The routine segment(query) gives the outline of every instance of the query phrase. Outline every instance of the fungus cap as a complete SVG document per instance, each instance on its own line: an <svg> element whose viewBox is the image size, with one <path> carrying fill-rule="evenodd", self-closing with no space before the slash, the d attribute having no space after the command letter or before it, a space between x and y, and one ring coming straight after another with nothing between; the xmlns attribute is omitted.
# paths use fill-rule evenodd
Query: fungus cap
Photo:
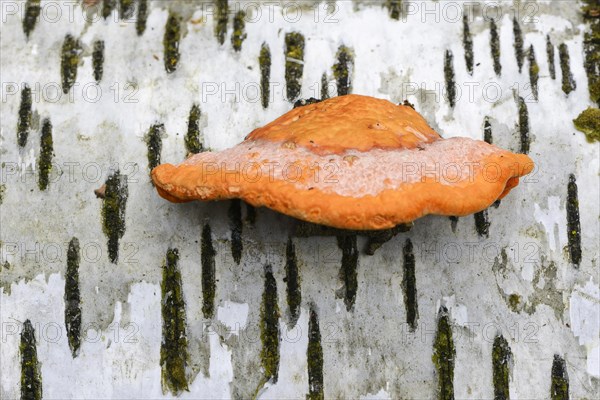
<svg viewBox="0 0 600 400"><path fill-rule="evenodd" d="M506 194L517 185L520 177L532 171L534 164L527 155L513 153L481 141L468 138L442 139L413 108L366 96L346 95L293 109L267 125L250 133L243 142L227 150L195 154L179 165L163 164L153 169L152 178L160 195L166 199L175 202L240 198L256 207L264 206L302 220L344 229L373 230L390 228L401 223L406 223L428 214L462 216L481 211Z"/></svg>

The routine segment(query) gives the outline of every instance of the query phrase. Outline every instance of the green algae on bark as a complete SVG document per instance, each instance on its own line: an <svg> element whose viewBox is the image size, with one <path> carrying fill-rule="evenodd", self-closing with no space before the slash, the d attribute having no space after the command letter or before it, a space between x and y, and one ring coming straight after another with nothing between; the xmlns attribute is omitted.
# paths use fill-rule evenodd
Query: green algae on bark
<svg viewBox="0 0 600 400"><path fill-rule="evenodd" d="M553 360L551 372L551 381L550 398L553 400L569 400L569 381L567 371L566 363L564 359L559 355L555 354Z"/></svg>
<svg viewBox="0 0 600 400"><path fill-rule="evenodd" d="M324 398L323 360L323 351L321 341L321 337L318 314L315 305L311 303L309 315L308 338L307 356L309 391L306 397L307 400L323 400Z"/></svg>
<svg viewBox="0 0 600 400"><path fill-rule="evenodd" d="M413 245L410 239L407 239L403 248L403 276L402 283L404 294L404 299L407 318L407 322L411 330L414 332L417 326L418 312L417 291L415 265L415 257L413 251Z"/></svg>
<svg viewBox="0 0 600 400"><path fill-rule="evenodd" d="M559 56L562 75L562 88L563 92L567 95L576 89L576 83L571 72L570 67L570 58L568 48L564 42L559 45Z"/></svg>
<svg viewBox="0 0 600 400"><path fill-rule="evenodd" d="M21 357L21 372L20 385L21 399L34 400L42 400L42 386L41 367L38 360L35 333L34 328L28 318L23 324L20 340L20 344L19 348Z"/></svg>
<svg viewBox="0 0 600 400"><path fill-rule="evenodd" d="M205 224L202 231L201 246L201 275L203 303L202 308L203 315L207 319L213 318L214 314L214 306L216 290L216 282L215 273L216 275L215 260L216 253L213 246L211 228L209 224Z"/></svg>
<svg viewBox="0 0 600 400"><path fill-rule="evenodd" d="M395 20L399 20L401 15L402 9L401 10L402 5L402 1L400 0L386 0L386 6L388 9L390 18Z"/></svg>
<svg viewBox="0 0 600 400"><path fill-rule="evenodd" d="M164 50L164 62L166 73L173 73L177 68L180 59L179 44L181 37L181 18L177 13L170 12L165 26L165 30L163 42Z"/></svg>
<svg viewBox="0 0 600 400"><path fill-rule="evenodd" d="M354 54L352 49L342 44L338 49L336 56L337 62L333 67L333 74L336 80L337 86L337 92L338 96L346 95L352 93L352 78L354 66Z"/></svg>
<svg viewBox="0 0 600 400"><path fill-rule="evenodd" d="M65 291L64 295L65 307L65 324L68 342L74 359L78 354L81 342L81 303L79 281L80 249L79 240L74 236L69 243L67 254L67 269L65 275Z"/></svg>
<svg viewBox="0 0 600 400"><path fill-rule="evenodd" d="M196 154L204 151L203 146L201 139L200 124L201 111L199 105L193 104L188 117L188 127L187 132L185 138L185 146L187 153Z"/></svg>
<svg viewBox="0 0 600 400"><path fill-rule="evenodd" d="M450 50L446 50L445 54L444 63L444 71L446 92L450 107L454 107L456 98L456 94L455 77L453 65L453 55Z"/></svg>
<svg viewBox="0 0 600 400"><path fill-rule="evenodd" d="M354 304L358 287L357 270L358 264L357 235L352 235L350 236L338 236L338 244L342 251L342 256L340 273L340 277L343 283L343 292L344 302L346 306L346 310L350 312Z"/></svg>
<svg viewBox="0 0 600 400"><path fill-rule="evenodd" d="M296 100L300 95L301 90L304 65L304 58L305 38L300 32L291 32L286 34L285 39L285 69L286 93L288 101L292 102Z"/></svg>
<svg viewBox="0 0 600 400"><path fill-rule="evenodd" d="M300 309L302 296L301 295L301 286L298 262L297 260L295 247L292 238L289 236L286 248L285 278L287 301L289 309L289 327L293 328L296 324L300 315Z"/></svg>
<svg viewBox="0 0 600 400"><path fill-rule="evenodd" d="M26 145L28 137L31 124L32 116L32 104L31 91L30 87L25 83L21 91L21 101L19 109L19 115L17 129L17 142L20 147L24 147Z"/></svg>
<svg viewBox="0 0 600 400"><path fill-rule="evenodd" d="M527 105L522 97L519 97L518 101L519 121L518 123L520 139L520 148L519 152L523 154L528 154L530 149L529 123L529 117Z"/></svg>
<svg viewBox="0 0 600 400"><path fill-rule="evenodd" d="M463 45L465 53L465 61L467 70L470 75L473 75L474 60L473 45L472 34L471 36L468 20L468 15L465 13L463 17Z"/></svg>
<svg viewBox="0 0 600 400"><path fill-rule="evenodd" d="M502 335L498 335L494 339L492 350L492 363L494 394L494 400L506 400L510 399L509 392L510 371L512 362L512 352L506 340Z"/></svg>
<svg viewBox="0 0 600 400"><path fill-rule="evenodd" d="M40 4L40 0L28 0L25 5L25 13L22 24L23 30L28 39L30 35L34 29L39 17L41 10Z"/></svg>
<svg viewBox="0 0 600 400"><path fill-rule="evenodd" d="M261 78L261 101L262 107L266 109L268 107L270 95L270 85L271 63L271 53L268 45L263 41L260 52L259 58L259 62Z"/></svg>
<svg viewBox="0 0 600 400"><path fill-rule="evenodd" d="M577 118L573 120L575 127L586 135L587 141L591 143L595 141L600 141L600 109L590 107L585 110L579 114Z"/></svg>
<svg viewBox="0 0 600 400"><path fill-rule="evenodd" d="M438 398L442 400L447 400L454 399L454 391L453 386L455 357L456 355L451 328L448 315L448 310L442 306L439 311L436 336L434 341L432 359L436 370L436 374L438 378Z"/></svg>
<svg viewBox="0 0 600 400"><path fill-rule="evenodd" d="M582 13L583 11L584 20L590 24L590 30L585 32L583 44L584 54L584 66L588 80L588 89L591 100L595 102L600 106L600 0L583 0Z"/></svg>
<svg viewBox="0 0 600 400"><path fill-rule="evenodd" d="M245 32L245 21L246 13L240 9L235 15L233 21L233 31L231 39L233 49L237 52L241 51L243 42L247 36Z"/></svg>
<svg viewBox="0 0 600 400"><path fill-rule="evenodd" d="M52 125L49 118L45 118L42 125L39 161L39 168L38 185L40 190L47 190L49 183L49 175L52 168L53 146Z"/></svg>
<svg viewBox="0 0 600 400"><path fill-rule="evenodd" d="M279 318L280 314L278 306L277 295L277 286L276 281L273 275L271 265L266 265L264 275L264 288L260 313L260 334L262 345L260 356L265 380L276 384L278 377L278 371L280 359L280 339Z"/></svg>
<svg viewBox="0 0 600 400"><path fill-rule="evenodd" d="M165 129L163 123L158 123L151 126L145 138L147 146L147 152L148 166L150 171L157 167L161 162L162 142L162 138L164 134Z"/></svg>
<svg viewBox="0 0 600 400"><path fill-rule="evenodd" d="M555 53L554 46L551 41L549 35L547 35L546 38L546 51L548 62L550 78L554 80L556 77L555 67L555 63L554 59L555 57Z"/></svg>
<svg viewBox="0 0 600 400"><path fill-rule="evenodd" d="M490 22L490 43L491 53L493 61L494 70L496 75L499 76L501 75L500 50L500 39L495 21L492 19Z"/></svg>
<svg viewBox="0 0 600 400"><path fill-rule="evenodd" d="M92 58L94 75L96 82L100 82L102 78L103 74L104 55L104 51L105 47L104 41L100 40L94 41Z"/></svg>
<svg viewBox="0 0 600 400"><path fill-rule="evenodd" d="M231 248L232 256L236 264L240 265L243 250L242 233L243 225L241 207L241 200L237 199L233 199L230 203L230 206L228 210L229 223L231 231Z"/></svg>
<svg viewBox="0 0 600 400"><path fill-rule="evenodd" d="M162 387L164 393L169 392L176 396L188 388L188 383L186 369L189 363L188 343L186 331L186 316L185 305L182 287L181 273L178 266L179 256L179 250L170 248L167 252L165 261L163 265L161 289L162 299L161 303L162 315L162 340L160 354L161 376Z"/></svg>
<svg viewBox="0 0 600 400"><path fill-rule="evenodd" d="M519 71L520 74L524 61L525 54L524 53L524 45L521 28L515 15L513 19L513 28L514 44L515 54Z"/></svg>
<svg viewBox="0 0 600 400"><path fill-rule="evenodd" d="M219 44L223 45L225 41L225 37L227 32L228 17L229 9L228 0L216 0L216 12L215 35L219 43Z"/></svg>
<svg viewBox="0 0 600 400"><path fill-rule="evenodd" d="M63 43L61 54L61 72L63 93L68 93L68 92L75 82L77 77L77 72L81 50L80 42L70 34L67 34Z"/></svg>
<svg viewBox="0 0 600 400"><path fill-rule="evenodd" d="M531 45L528 51L529 72L530 84L533 96L536 101L538 100L538 89L539 71L539 67L536 61L533 45Z"/></svg>
<svg viewBox="0 0 600 400"><path fill-rule="evenodd" d="M107 179L105 185L105 194L102 207L103 231L109 240L107 244L109 260L114 264L118 262L119 242L125 231L125 212L128 195L127 176L121 175L117 169Z"/></svg>
<svg viewBox="0 0 600 400"><path fill-rule="evenodd" d="M148 14L148 5L147 0L139 0L138 5L138 10L136 24L136 31L138 36L142 36L145 31L146 27L147 20Z"/></svg>
<svg viewBox="0 0 600 400"><path fill-rule="evenodd" d="M581 239L581 231L579 211L578 189L575 176L572 173L569 177L567 192L566 208L567 222L568 250L572 264L576 267L579 267L582 258Z"/></svg>

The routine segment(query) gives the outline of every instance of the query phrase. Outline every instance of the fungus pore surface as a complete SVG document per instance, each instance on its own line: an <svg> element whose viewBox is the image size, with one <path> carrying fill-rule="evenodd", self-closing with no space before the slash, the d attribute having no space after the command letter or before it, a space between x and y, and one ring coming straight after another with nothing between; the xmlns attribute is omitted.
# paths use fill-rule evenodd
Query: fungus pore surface
<svg viewBox="0 0 600 400"><path fill-rule="evenodd" d="M293 109L267 125L250 133L242 143L224 151L195 154L179 165L163 164L152 170L152 178L161 197L174 202L239 198L257 207L264 206L299 219L343 229L373 230L390 228L401 223L409 222L428 214L463 216L483 210L517 186L520 177L532 171L534 164L527 155L512 153L481 141L468 138L442 139L413 108L366 96L346 95Z"/></svg>

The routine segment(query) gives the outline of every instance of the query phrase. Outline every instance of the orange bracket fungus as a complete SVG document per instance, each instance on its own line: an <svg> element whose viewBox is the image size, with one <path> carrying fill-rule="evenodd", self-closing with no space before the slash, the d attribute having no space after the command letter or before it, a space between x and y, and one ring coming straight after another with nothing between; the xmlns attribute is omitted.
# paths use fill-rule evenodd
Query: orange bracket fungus
<svg viewBox="0 0 600 400"><path fill-rule="evenodd" d="M256 207L264 206L304 221L342 229L365 230L382 230L413 221L425 215L463 216L483 210L517 186L520 177L532 171L534 164L526 154L515 154L479 140L461 137L442 139L412 107L361 95L344 95L293 109L265 126L254 130L239 144L227 150L195 154L179 165L163 164L153 169L152 178L160 195L169 201L216 200L239 198Z"/></svg>

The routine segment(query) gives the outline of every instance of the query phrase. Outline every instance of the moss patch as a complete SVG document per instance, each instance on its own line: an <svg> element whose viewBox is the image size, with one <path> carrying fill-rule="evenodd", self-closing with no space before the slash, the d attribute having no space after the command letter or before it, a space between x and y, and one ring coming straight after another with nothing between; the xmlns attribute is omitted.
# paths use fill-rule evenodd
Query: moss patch
<svg viewBox="0 0 600 400"><path fill-rule="evenodd" d="M69 243L67 254L67 269L65 275L65 291L64 295L65 307L65 323L69 346L71 350L73 358L77 357L79 351L81 340L81 316L79 279L80 247L78 239L74 237Z"/></svg>
<svg viewBox="0 0 600 400"><path fill-rule="evenodd" d="M109 260L116 265L118 260L119 242L125 231L125 211L128 194L127 177L120 174L118 170L109 176L105 183L105 196L103 200L102 210L103 230L108 239L107 247Z"/></svg>
<svg viewBox="0 0 600 400"><path fill-rule="evenodd" d="M289 309L289 319L290 321L289 326L293 328L295 326L300 315L300 308L302 296L301 295L301 286L299 270L294 243L290 236L287 243L286 250L285 277L287 301Z"/></svg>
<svg viewBox="0 0 600 400"><path fill-rule="evenodd" d="M24 33L28 39L30 34L34 29L39 17L41 10L40 4L40 0L27 0L25 8L25 13L22 24Z"/></svg>
<svg viewBox="0 0 600 400"><path fill-rule="evenodd" d="M513 27L514 45L515 54L519 71L519 73L521 72L525 56L524 51L524 45L521 28L516 17L513 17Z"/></svg>
<svg viewBox="0 0 600 400"><path fill-rule="evenodd" d="M437 331L433 346L433 353L432 358L438 379L438 398L442 400L454 400L454 392L453 385L455 357L456 353L447 311L446 307L441 307L439 311L437 327Z"/></svg>
<svg viewBox="0 0 600 400"><path fill-rule="evenodd" d="M221 45L224 44L225 39L227 31L228 18L229 8L228 4L228 0L216 0L216 14L215 35L218 41Z"/></svg>
<svg viewBox="0 0 600 400"><path fill-rule="evenodd" d="M24 147L26 145L28 137L31 124L32 114L32 106L31 89L26 83L21 90L21 101L19 109L19 115L17 129L17 142L20 147Z"/></svg>
<svg viewBox="0 0 600 400"><path fill-rule="evenodd" d="M446 92L450 107L454 107L456 98L456 91L455 76L453 66L453 55L450 50L446 50L444 60L444 71Z"/></svg>
<svg viewBox="0 0 600 400"><path fill-rule="evenodd" d="M292 102L296 100L300 95L302 83L303 71L305 40L303 35L298 32L292 32L285 35L285 69L286 93L288 101Z"/></svg>
<svg viewBox="0 0 600 400"><path fill-rule="evenodd" d="M168 249L163 269L161 288L162 298L161 304L162 312L162 340L160 354L161 376L163 392L170 392L175 395L179 395L183 391L188 389L186 369L189 363L189 356L187 346L185 302L183 297L181 275L178 267L179 253L177 249Z"/></svg>
<svg viewBox="0 0 600 400"><path fill-rule="evenodd" d="M133 17L134 12L135 8L134 4L134 0L119 0L119 4L120 18L123 19L129 19Z"/></svg>
<svg viewBox="0 0 600 400"><path fill-rule="evenodd" d="M77 77L77 72L81 50L81 47L79 41L69 34L67 34L63 43L61 54L61 72L63 93L68 93L68 92L75 82Z"/></svg>
<svg viewBox="0 0 600 400"><path fill-rule="evenodd" d="M164 134L165 129L164 124L160 123L161 124L155 124L151 126L145 138L147 146L147 152L148 166L150 171L159 165L161 161L162 143L162 138Z"/></svg>
<svg viewBox="0 0 600 400"><path fill-rule="evenodd" d="M246 12L239 10L235 15L233 21L233 31L231 39L233 49L238 52L241 51L243 42L247 36L245 32L245 22Z"/></svg>
<svg viewBox="0 0 600 400"><path fill-rule="evenodd" d="M94 41L92 58L93 64L94 77L97 82L101 81L103 74L104 53L105 45L103 40Z"/></svg>
<svg viewBox="0 0 600 400"><path fill-rule="evenodd" d="M537 63L534 50L533 45L531 45L528 51L529 72L530 84L533 96L536 101L538 100L538 89L539 71L539 67Z"/></svg>
<svg viewBox="0 0 600 400"><path fill-rule="evenodd" d="M466 13L463 17L463 45L465 53L465 61L467 70L470 75L474 74L473 73L474 61L473 44L472 35L471 36L468 20L468 16Z"/></svg>
<svg viewBox="0 0 600 400"><path fill-rule="evenodd" d="M590 24L590 30L585 32L583 45L584 51L584 65L588 79L588 88L591 100L595 102L600 106L600 0L583 0L582 12L584 16L584 20Z"/></svg>
<svg viewBox="0 0 600 400"><path fill-rule="evenodd" d="M278 377L278 370L280 359L280 348L279 311L277 299L277 285L270 265L265 266L264 289L262 299L260 318L260 328L262 347L260 355L265 379L276 384Z"/></svg>
<svg viewBox="0 0 600 400"><path fill-rule="evenodd" d="M211 229L209 224L205 224L202 233L201 245L202 291L203 301L202 310L205 318L210 319L214 317L214 306L216 291L216 280L215 275L216 271L215 266L215 257L216 253L212 241Z"/></svg>
<svg viewBox="0 0 600 400"><path fill-rule="evenodd" d="M402 282L404 294L404 300L407 317L407 322L411 330L413 331L417 328L418 310L415 264L415 257L413 251L413 246L411 240L407 238L403 250L403 278Z"/></svg>
<svg viewBox="0 0 600 400"><path fill-rule="evenodd" d="M108 18L112 13L113 9L114 9L116 4L116 0L103 0L102 15L104 19Z"/></svg>
<svg viewBox="0 0 600 400"><path fill-rule="evenodd" d="M336 80L338 96L346 95L352 93L352 77L354 66L354 55L352 49L342 44L338 49L336 56L337 62L333 67L333 74Z"/></svg>
<svg viewBox="0 0 600 400"><path fill-rule="evenodd" d="M494 70L497 76L501 75L500 50L500 40L495 21L492 19L490 22L490 45L492 58L493 60Z"/></svg>
<svg viewBox="0 0 600 400"><path fill-rule="evenodd" d="M560 63L562 74L562 89L564 93L568 95L568 94L576 89L576 83L571 72L570 67L570 58L568 49L567 44L563 43L559 45L559 55Z"/></svg>
<svg viewBox="0 0 600 400"><path fill-rule="evenodd" d="M554 357L551 372L551 385L550 396L552 400L569 400L569 382L565 360L560 356L555 354Z"/></svg>
<svg viewBox="0 0 600 400"><path fill-rule="evenodd" d="M600 109L590 107L585 110L579 114L579 115L573 122L576 128L582 132L586 135L587 141L591 143L596 141L600 141Z"/></svg>
<svg viewBox="0 0 600 400"><path fill-rule="evenodd" d="M569 251L571 262L577 267L579 266L582 258L580 223L578 193L578 189L575 176L572 173L569 177L566 206L567 220L568 252Z"/></svg>
<svg viewBox="0 0 600 400"><path fill-rule="evenodd" d="M49 119L44 119L42 127L40 147L39 163L39 168L38 185L40 190L46 190L49 184L49 175L52 167L53 149L52 124Z"/></svg>
<svg viewBox="0 0 600 400"><path fill-rule="evenodd" d="M522 300L521 296L515 293L513 293L508 296L508 304L510 309L514 312L518 312L523 308L522 305Z"/></svg>
<svg viewBox="0 0 600 400"><path fill-rule="evenodd" d="M495 337L492 350L492 364L493 374L494 396L494 400L505 400L510 399L509 392L510 369L512 361L512 352L505 338L501 335Z"/></svg>
<svg viewBox="0 0 600 400"><path fill-rule="evenodd" d="M555 63L554 59L555 57L555 53L554 46L551 41L549 35L547 35L546 38L546 51L548 62L550 78L554 80L556 78Z"/></svg>
<svg viewBox="0 0 600 400"><path fill-rule="evenodd" d="M181 18L177 13L170 12L165 26L165 30L163 42L164 50L164 63L166 72L171 73L176 70L180 59L179 44L181 36Z"/></svg>
<svg viewBox="0 0 600 400"><path fill-rule="evenodd" d="M270 87L271 55L269 47L266 43L263 43L261 47L259 58L259 62L261 78L261 102L262 106L266 109L268 107L270 95Z"/></svg>
<svg viewBox="0 0 600 400"><path fill-rule="evenodd" d="M402 9L401 8L402 4L402 0L386 0L386 6L388 9L390 18L395 20L399 20L400 18Z"/></svg>
<svg viewBox="0 0 600 400"><path fill-rule="evenodd" d="M243 227L241 207L241 200L237 199L234 199L230 201L230 206L228 211L229 223L231 231L231 248L232 256L236 264L240 265L243 250L242 233Z"/></svg>
<svg viewBox="0 0 600 400"><path fill-rule="evenodd" d="M34 400L42 400L42 379L40 371L40 365L38 360L35 333L34 329L29 319L24 322L22 329L19 348L21 357L21 377L20 381L21 387L21 399Z"/></svg>
<svg viewBox="0 0 600 400"><path fill-rule="evenodd" d="M142 36L145 31L146 27L147 20L148 14L148 5L147 0L138 0L138 10L136 24L136 31L138 36Z"/></svg>
<svg viewBox="0 0 600 400"><path fill-rule="evenodd" d="M527 105L522 97L519 97L518 101L519 119L518 127L519 127L520 144L520 148L519 152L523 154L528 154L530 149L529 123L529 118Z"/></svg>
<svg viewBox="0 0 600 400"><path fill-rule="evenodd" d="M199 105L194 104L191 109L189 114L188 121L188 127L187 132L185 138L185 145L187 153L197 154L204 151L202 141L201 142L200 123L201 111Z"/></svg>
<svg viewBox="0 0 600 400"><path fill-rule="evenodd" d="M307 359L308 369L309 391L306 397L309 400L324 400L323 363L323 352L322 348L318 314L315 306L313 303L310 308L310 312L308 332L308 338Z"/></svg>

